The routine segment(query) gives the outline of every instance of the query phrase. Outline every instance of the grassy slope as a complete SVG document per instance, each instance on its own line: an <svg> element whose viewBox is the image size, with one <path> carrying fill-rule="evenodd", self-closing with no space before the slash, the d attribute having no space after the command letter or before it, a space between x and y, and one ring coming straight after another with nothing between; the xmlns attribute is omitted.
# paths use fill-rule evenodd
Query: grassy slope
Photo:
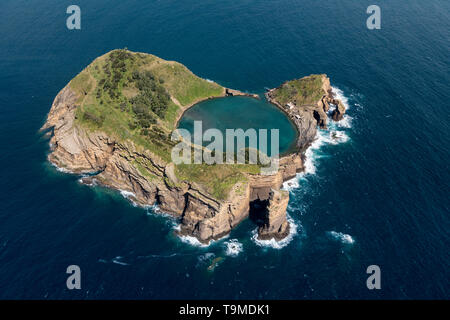
<svg viewBox="0 0 450 320"><path fill-rule="evenodd" d="M103 131L121 141L131 141L138 147L146 149L159 156L167 162L171 162L170 156L174 142L170 141L170 135L175 125L176 120L182 109L198 101L211 97L223 96L224 88L215 83L207 81L196 76L184 66L176 62L166 61L150 54L136 53L124 50L115 50L98 58L71 81L69 86L81 97L76 113L76 125L82 126L93 131ZM243 172L258 173L258 167L249 165L176 165L175 172L179 179L198 183L204 187L206 191L218 199L226 199L231 188L238 182L246 182ZM146 110L148 116L156 121L152 125L143 127L137 122L133 107L133 99L141 93L132 77L135 72L141 73L150 72L154 78L156 86L162 86L172 99L166 102L164 116L159 116L150 109ZM151 179L156 178L148 170L144 159L139 159L131 163L145 176ZM115 72L120 80L116 80L117 86L111 90L105 89L105 82L114 82ZM120 59L121 68L114 68L113 61L118 54L124 57Z"/></svg>
<svg viewBox="0 0 450 320"><path fill-rule="evenodd" d="M294 102L298 106L311 104L315 104L321 99L324 94L322 87L322 75L310 75L310 76L286 82L281 86L273 91L273 97L279 104L284 105L290 102Z"/></svg>

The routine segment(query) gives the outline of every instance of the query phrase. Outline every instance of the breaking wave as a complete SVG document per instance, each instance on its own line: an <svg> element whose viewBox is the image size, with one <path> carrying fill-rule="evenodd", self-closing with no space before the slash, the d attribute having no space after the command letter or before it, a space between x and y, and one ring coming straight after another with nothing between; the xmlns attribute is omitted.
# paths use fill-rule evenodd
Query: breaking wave
<svg viewBox="0 0 450 320"><path fill-rule="evenodd" d="M336 145L348 142L351 139L345 130L352 127L352 122L353 118L347 113L345 114L343 119L337 122L331 120L331 116L333 109L333 105L329 112L329 116L328 129L321 129L317 130L315 139L305 153L304 171L297 174L294 178L284 182L283 185L283 189L291 191L300 187L300 182L301 178L307 175L314 175L316 172L316 168L317 160L324 156L320 151L323 146L328 145ZM349 99L344 95L343 91L336 87L332 87L334 94L337 99L341 100L345 107L347 112L350 108Z"/></svg>
<svg viewBox="0 0 450 320"><path fill-rule="evenodd" d="M161 209L158 205L159 204L154 204L152 205L148 205L144 206L144 209L146 209L146 214L149 216L153 216L162 217L166 218L168 223L173 225L174 227L177 226L176 220L174 217L174 215L172 215L169 213L162 210Z"/></svg>
<svg viewBox="0 0 450 320"><path fill-rule="evenodd" d="M136 198L136 195L132 192L124 190L119 189L120 194L126 199L130 201L134 207L137 207L138 205L134 200L133 202L133 198Z"/></svg>
<svg viewBox="0 0 450 320"><path fill-rule="evenodd" d="M81 184L92 187L93 186L98 186L97 179L93 178L87 180L85 179L91 176L87 175L82 175L81 178L78 179L78 182Z"/></svg>
<svg viewBox="0 0 450 320"><path fill-rule="evenodd" d="M356 241L350 236L352 235L341 233L342 232L330 231L327 233L335 240L337 240L345 244L352 244Z"/></svg>
<svg viewBox="0 0 450 320"><path fill-rule="evenodd" d="M187 235L181 235L177 234L178 238L184 243L188 244L192 246L205 248L210 246L211 245L229 237L229 234L225 235L219 239L211 240L207 243L203 243L199 241L196 237ZM181 225L176 223L174 223L173 228L174 230L179 231L181 230Z"/></svg>
<svg viewBox="0 0 450 320"><path fill-rule="evenodd" d="M199 247L204 247L204 248L208 247L211 243L212 241L208 242L210 243L205 244L199 241L196 237L184 235L178 235L179 239L184 243L188 244L192 246Z"/></svg>
<svg viewBox="0 0 450 320"><path fill-rule="evenodd" d="M125 198L135 197L135 194L132 192L124 190L119 190L120 194Z"/></svg>
<svg viewBox="0 0 450 320"><path fill-rule="evenodd" d="M227 255L233 257L235 257L239 255L239 253L243 251L243 244L238 241L238 239L232 239L226 242L225 241L226 253Z"/></svg>
<svg viewBox="0 0 450 320"><path fill-rule="evenodd" d="M60 167L57 166L57 165L50 161L50 164L59 172L70 174L74 174L73 172L67 169Z"/></svg>
<svg viewBox="0 0 450 320"><path fill-rule="evenodd" d="M276 240L272 238L273 239L267 240L262 240L258 239L258 230L256 229L252 231L252 238L251 238L255 243L257 245L261 247L269 247L275 249L281 249L287 246L293 239L297 233L298 226L291 217L287 214L287 220L290 224L290 228L289 235L283 239L279 241Z"/></svg>

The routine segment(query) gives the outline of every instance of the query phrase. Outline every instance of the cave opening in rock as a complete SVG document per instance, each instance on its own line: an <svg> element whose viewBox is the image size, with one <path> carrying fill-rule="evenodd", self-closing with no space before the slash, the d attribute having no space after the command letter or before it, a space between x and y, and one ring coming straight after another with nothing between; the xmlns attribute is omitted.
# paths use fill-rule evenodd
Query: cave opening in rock
<svg viewBox="0 0 450 320"><path fill-rule="evenodd" d="M256 199L250 202L249 216L250 220L258 226L258 227L262 227L268 224L268 218L269 214L268 209L269 203L269 199L264 200Z"/></svg>

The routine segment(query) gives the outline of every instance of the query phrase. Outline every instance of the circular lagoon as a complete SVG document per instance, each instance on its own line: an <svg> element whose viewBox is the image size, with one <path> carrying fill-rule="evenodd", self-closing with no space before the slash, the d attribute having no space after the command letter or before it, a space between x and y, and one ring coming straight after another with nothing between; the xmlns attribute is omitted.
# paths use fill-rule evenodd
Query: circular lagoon
<svg viewBox="0 0 450 320"><path fill-rule="evenodd" d="M295 146L295 141L297 136L297 132L295 126L285 114L275 106L264 99L261 100L249 97L238 96L236 97L226 97L203 101L193 106L184 113L178 124L178 128L183 129L187 129L192 135L194 132L194 121L202 121L202 126L203 132L209 129L214 128L220 130L224 136L227 129L242 129L245 131L249 129L254 129L258 132L259 129L267 129L269 153L270 151L270 129L279 129L279 150L280 154L285 154L292 150ZM204 142L205 147L210 142Z"/></svg>

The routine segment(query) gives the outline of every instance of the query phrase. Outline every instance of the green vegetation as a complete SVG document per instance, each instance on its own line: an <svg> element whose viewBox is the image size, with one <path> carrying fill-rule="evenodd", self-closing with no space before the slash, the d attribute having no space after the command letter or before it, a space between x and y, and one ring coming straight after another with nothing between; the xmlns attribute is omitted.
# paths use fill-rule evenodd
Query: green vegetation
<svg viewBox="0 0 450 320"><path fill-rule="evenodd" d="M145 164L142 164L146 161L143 159L138 159L140 160L135 160L132 162L133 166L137 168L140 173L147 178L151 180L152 180L158 177L157 176L149 170Z"/></svg>
<svg viewBox="0 0 450 320"><path fill-rule="evenodd" d="M170 161L170 151L174 144L169 138L182 107L208 97L222 95L224 89L216 83L209 82L195 76L187 68L180 64L163 60L151 55L131 52L126 50L115 50L98 58L70 82L70 86L80 97L78 101L80 105L76 113L76 123L93 131L100 130L109 134L120 140L129 140L138 145L153 152L166 161Z"/></svg>
<svg viewBox="0 0 450 320"><path fill-rule="evenodd" d="M286 82L280 87L274 90L273 94L273 98L279 103L283 106L289 102L294 102L298 106L312 104L316 104L322 97L325 93L322 87L322 75L313 75L306 77Z"/></svg>
<svg viewBox="0 0 450 320"><path fill-rule="evenodd" d="M140 53L134 53L125 49L112 51L98 58L71 81L70 85L79 97L76 115L76 124L92 131L102 131L122 142L129 141L143 150L148 150L167 162L171 162L171 151L176 142L170 141L170 136L182 109L206 98L222 96L225 89L217 84L197 77L184 66L178 63L164 60L152 55ZM231 188L238 182L246 182L245 172L259 174L259 167L255 165L221 165L194 164L175 166L175 173L180 180L192 181L202 185L217 199L226 199ZM152 171L152 166L143 159L134 159L131 163L141 174L149 179L158 178Z"/></svg>
<svg viewBox="0 0 450 320"><path fill-rule="evenodd" d="M259 174L260 172L258 165L238 164L231 165L227 164L217 164L213 165L201 164L182 164L175 167L175 173L181 180L192 181L204 186L207 192L208 192L216 198L221 200L225 199L235 184L239 182L246 183L247 179L244 173Z"/></svg>
<svg viewBox="0 0 450 320"><path fill-rule="evenodd" d="M184 66L176 62L168 62L168 66L162 63L156 63L156 66L152 69L155 74L164 81L164 86L168 88L170 94L182 105L190 105L208 97L217 97L223 95L225 89L213 82L211 82L197 77Z"/></svg>

